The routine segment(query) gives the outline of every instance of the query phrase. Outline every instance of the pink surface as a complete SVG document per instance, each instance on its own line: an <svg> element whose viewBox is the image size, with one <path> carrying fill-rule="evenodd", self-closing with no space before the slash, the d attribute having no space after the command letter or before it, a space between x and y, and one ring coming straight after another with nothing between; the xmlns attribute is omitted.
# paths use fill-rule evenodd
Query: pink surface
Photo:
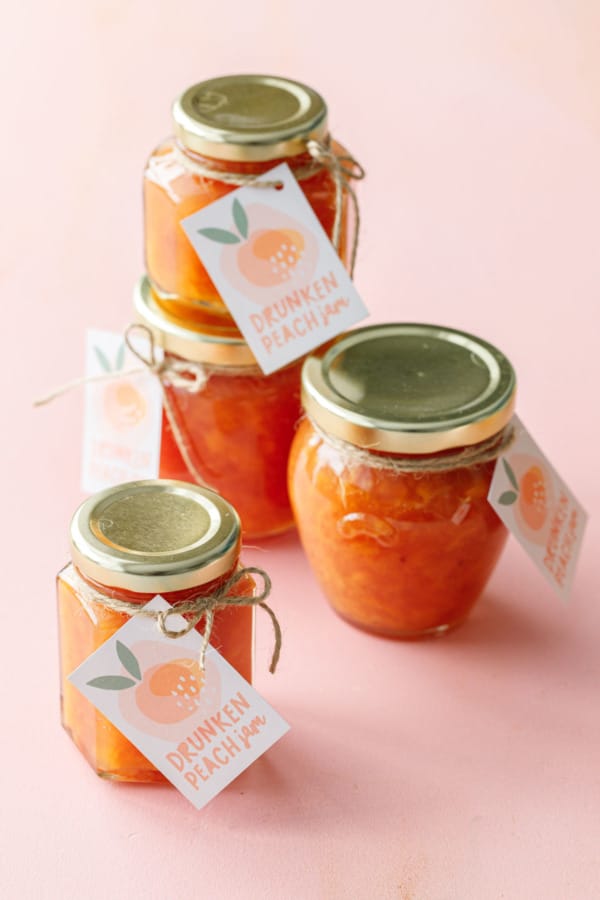
<svg viewBox="0 0 600 900"><path fill-rule="evenodd" d="M598 546L598 317L600 206L600 11L594 2L383 3L379 0L360 7L310 0L298 5L262 0L252 3L63 2L14 4L5 16L2 53L3 201L0 270L4 307L3 535L6 592L3 607L1 883L4 897L295 898L392 898L425 900L599 897L598 847L600 836L599 608L594 548ZM140 179L144 156L169 130L169 102L187 84L213 74L248 70L287 74L315 85L329 100L333 132L351 148L370 173L360 192L364 225L356 281L375 319L431 320L473 331L499 345L512 359L520 377L520 415L592 516L570 605L562 605L512 541L478 609L466 627L438 642L404 645L366 636L341 623L326 607L293 534L247 552L246 560L270 569L285 640L281 666L275 678L265 673L271 626L260 618L257 686L292 725L291 733L200 814L171 789L110 785L98 781L58 726L58 679L53 577L67 558L67 524L77 503L82 397L77 392L38 412L30 409L31 398L82 371L84 327L120 328L128 321L131 287L142 269Z"/></svg>

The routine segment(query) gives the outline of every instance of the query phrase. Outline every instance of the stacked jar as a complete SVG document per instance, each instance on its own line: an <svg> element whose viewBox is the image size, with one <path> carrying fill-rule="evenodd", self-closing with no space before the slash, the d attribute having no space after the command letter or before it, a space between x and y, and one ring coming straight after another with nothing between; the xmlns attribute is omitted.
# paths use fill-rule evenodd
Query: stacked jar
<svg viewBox="0 0 600 900"><path fill-rule="evenodd" d="M344 149L329 138L326 105L322 97L309 87L287 79L255 75L220 77L188 88L173 104L174 135L159 145L148 160L144 175L145 239L146 276L135 289L136 316L166 355L162 375L166 408L163 424L160 475L208 485L220 491L240 512L244 536L252 538L276 534L292 526L293 517L287 493L286 464L296 424L300 416L300 360L268 376L263 374L181 224L183 220L282 162L288 164L320 222L346 264L351 265L347 195L337 163L347 159ZM247 236L253 253L261 255L259 232ZM172 368L179 374L170 381Z"/></svg>

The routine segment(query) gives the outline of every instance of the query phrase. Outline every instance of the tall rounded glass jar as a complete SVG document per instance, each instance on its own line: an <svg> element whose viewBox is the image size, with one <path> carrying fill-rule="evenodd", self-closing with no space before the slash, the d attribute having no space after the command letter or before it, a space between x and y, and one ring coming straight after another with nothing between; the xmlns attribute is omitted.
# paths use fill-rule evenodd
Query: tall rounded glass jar
<svg viewBox="0 0 600 900"><path fill-rule="evenodd" d="M60 651L62 724L82 754L100 776L114 780L152 783L166 780L131 742L71 684L67 676L128 621L128 614L111 608L110 601L125 601L143 606L158 594L172 604L215 592L234 574L239 564L240 524L236 512L218 493L180 482L155 480L122 484L92 496L79 507L72 520L70 531L72 561L59 573L57 581ZM215 611L210 641L245 679L251 680L253 648L253 607L232 606ZM163 691L151 667L136 687L130 689L135 695L138 715L154 716L157 706L164 721L165 705L177 701ZM195 659L176 659L180 671L192 688L202 680ZM252 597L255 582L246 574L230 591L239 596ZM173 639L173 656L182 656ZM202 632L204 619L196 628Z"/></svg>
<svg viewBox="0 0 600 900"><path fill-rule="evenodd" d="M263 374L248 346L241 338L225 335L218 329L193 330L160 308L147 279L141 279L136 288L134 302L138 320L151 330L157 344L164 350L166 367L164 381L168 409L163 414L159 473L161 477L203 482L219 492L234 505L241 518L244 537L253 539L277 534L293 526L293 517L287 489L287 461L290 447L300 414L300 361L268 375Z"/></svg>
<svg viewBox="0 0 600 900"><path fill-rule="evenodd" d="M326 596L340 617L367 631L398 638L413 638L443 633L463 622L485 587L505 543L507 531L487 500L496 458L509 441L515 389L514 371L507 358L491 345L471 335L450 329L426 325L383 325L359 329L337 340L326 353L307 358L302 373L302 399L307 414L293 442L289 465L290 494L303 547Z"/></svg>
<svg viewBox="0 0 600 900"><path fill-rule="evenodd" d="M349 159L345 150L331 139L328 132L326 104L320 95L305 85L284 78L254 75L237 75L208 80L188 88L173 104L174 135L159 145L150 156L144 173L145 239L146 269L159 303L164 309L186 321L191 326L219 325L235 331L235 325L217 289L189 241L181 224L182 220L282 162L286 162L297 177L300 186L327 234L337 239L339 256L347 263L348 237L347 192L339 194L334 169L326 160L331 151L347 168ZM334 232L338 205L341 218L338 237ZM250 232L248 241L258 240L261 232Z"/></svg>

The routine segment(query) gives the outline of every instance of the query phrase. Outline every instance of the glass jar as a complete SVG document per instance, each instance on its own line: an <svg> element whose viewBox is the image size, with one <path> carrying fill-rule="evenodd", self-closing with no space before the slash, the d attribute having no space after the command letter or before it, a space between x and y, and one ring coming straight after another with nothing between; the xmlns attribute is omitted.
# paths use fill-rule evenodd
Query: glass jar
<svg viewBox="0 0 600 900"><path fill-rule="evenodd" d="M302 374L302 400L307 414L294 440L289 463L290 494L303 547L326 596L339 616L367 631L398 638L411 638L444 633L463 621L482 592L501 553L508 533L487 500L496 457L509 440L516 380L511 364L495 347L471 335L451 329L426 325L391 324L361 328L337 340L324 354L307 357Z"/></svg>
<svg viewBox="0 0 600 900"><path fill-rule="evenodd" d="M164 776L66 679L79 665L128 621L128 615L103 606L103 597L143 604L159 594L172 604L214 591L238 569L240 526L236 511L221 497L212 491L180 482L151 480L122 484L99 493L86 500L75 513L70 530L72 561L57 576L60 651L62 724L91 766L103 777L121 781L164 782ZM232 606L216 610L210 641L243 677L251 681L253 646L253 607ZM252 597L255 582L246 575L230 591L236 595ZM196 628L203 630L203 619Z"/></svg>
<svg viewBox="0 0 600 900"><path fill-rule="evenodd" d="M330 167L324 166L309 153L308 141L316 141L348 161L345 149L328 139L327 108L323 98L309 87L287 79L258 75L239 75L217 78L202 82L186 90L173 104L174 135L159 145L149 158L144 173L145 239L146 268L160 306L187 322L189 327L216 324L236 329L229 312L180 223L184 219L240 186L244 177L261 175L282 162L288 163L325 231L333 238L337 204L336 180ZM347 262L347 193L343 191L338 253Z"/></svg>
<svg viewBox="0 0 600 900"><path fill-rule="evenodd" d="M143 278L136 287L134 303L138 320L151 330L157 344L164 349L166 367L189 365L190 377L165 378L165 392L178 434L174 432L166 410L163 418L159 473L161 477L192 481L197 480L182 456L181 446L183 442L191 464L203 482L224 495L236 508L241 518L244 537L252 539L276 534L291 528L294 522L287 489L287 462L289 450L301 411L300 400L301 360L267 376L263 374L247 344L240 338L224 336L218 329L191 330L161 309L147 279Z"/></svg>

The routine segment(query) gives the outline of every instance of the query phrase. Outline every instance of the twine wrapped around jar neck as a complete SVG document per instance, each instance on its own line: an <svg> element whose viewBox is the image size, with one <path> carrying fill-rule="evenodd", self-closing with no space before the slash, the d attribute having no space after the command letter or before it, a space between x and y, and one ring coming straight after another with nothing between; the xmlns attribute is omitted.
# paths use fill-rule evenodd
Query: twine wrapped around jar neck
<svg viewBox="0 0 600 900"><path fill-rule="evenodd" d="M206 654L214 622L214 613L220 609L244 606L258 606L270 616L274 632L274 646L269 671L274 674L281 654L282 636L281 627L274 612L265 601L269 597L272 585L270 577L264 570L257 567L241 567L221 585L208 593L202 592L200 586L197 594L185 600L177 602L167 610L149 610L134 602L115 598L102 593L87 583L73 566L74 589L87 603L96 603L111 611L131 616L142 616L154 619L162 635L171 639L177 639L189 633L204 617L204 627L199 657L200 668L204 671ZM260 592L251 597L240 596L232 593L233 587L245 577L255 575L260 577L264 585ZM179 629L169 626L169 618L177 615L185 619L185 626Z"/></svg>
<svg viewBox="0 0 600 900"><path fill-rule="evenodd" d="M383 469L402 474L411 474L417 477L430 474L443 473L463 468L481 465L494 460L504 454L515 440L515 426L510 422L498 433L476 444L455 449L438 454L383 454L375 452L377 448L362 448L333 436L322 430L311 417L307 416L313 428L325 443L329 444L354 463L363 464L376 469Z"/></svg>
<svg viewBox="0 0 600 900"><path fill-rule="evenodd" d="M351 278L353 276L358 246L360 223L360 211L357 196L351 182L364 179L366 173L360 163L350 155L337 155L331 148L329 140L324 141L308 140L306 146L307 152L311 157L311 162L294 166L293 161L287 161L297 181L301 181L309 179L322 169L327 169L331 174L335 184L335 214L332 232L332 242L339 255L341 244L341 232L344 192L348 194L353 208L354 226L349 269ZM238 187L252 185L263 188L280 188L280 182L262 179L261 174L236 173L224 171L206 159L201 162L195 159L175 141L174 146L176 156L183 167L200 176Z"/></svg>

